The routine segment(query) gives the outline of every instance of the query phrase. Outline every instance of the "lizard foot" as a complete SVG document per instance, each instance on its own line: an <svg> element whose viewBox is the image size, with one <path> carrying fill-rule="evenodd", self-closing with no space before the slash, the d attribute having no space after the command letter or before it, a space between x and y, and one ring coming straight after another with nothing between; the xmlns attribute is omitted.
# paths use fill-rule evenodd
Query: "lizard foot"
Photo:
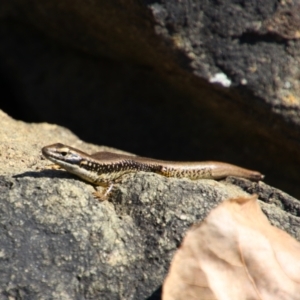
<svg viewBox="0 0 300 300"><path fill-rule="evenodd" d="M98 188L94 187L95 188L95 192L93 192L93 196L97 199L101 201L105 201L108 200L110 194L113 188L114 184L110 184L108 187L101 191L100 191L96 189Z"/></svg>

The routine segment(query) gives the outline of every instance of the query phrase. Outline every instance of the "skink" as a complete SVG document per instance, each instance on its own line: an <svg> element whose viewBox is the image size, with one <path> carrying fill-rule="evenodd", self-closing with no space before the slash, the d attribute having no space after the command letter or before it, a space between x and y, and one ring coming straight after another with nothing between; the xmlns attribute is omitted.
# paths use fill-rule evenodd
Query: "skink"
<svg viewBox="0 0 300 300"><path fill-rule="evenodd" d="M259 172L246 169L234 165L221 162L208 161L202 162L179 162L158 160L144 157L119 154L108 152L98 152L90 155L75 148L59 143L51 145L42 148L42 152L45 157L69 172L74 174L87 181L95 185L110 186L114 182L125 174L140 171L157 173L167 177L188 178L193 180L202 179L220 179L231 176L241 177L255 181L263 180L264 176Z"/></svg>

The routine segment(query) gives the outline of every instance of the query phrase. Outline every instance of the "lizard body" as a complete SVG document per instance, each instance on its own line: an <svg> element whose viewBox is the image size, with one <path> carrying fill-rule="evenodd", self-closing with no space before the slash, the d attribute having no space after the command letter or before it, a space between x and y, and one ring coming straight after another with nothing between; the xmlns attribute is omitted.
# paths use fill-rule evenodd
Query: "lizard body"
<svg viewBox="0 0 300 300"><path fill-rule="evenodd" d="M259 172L246 169L234 165L221 162L208 161L202 162L179 162L158 160L144 157L126 155L109 152L98 152L90 155L72 147L58 143L52 145L46 146L42 148L43 155L48 159L66 170L95 185L109 186L115 181L124 175L128 173L141 171L157 173L167 177L188 178L193 180L204 179L220 179L231 176L241 177L255 181L259 181L265 177Z"/></svg>

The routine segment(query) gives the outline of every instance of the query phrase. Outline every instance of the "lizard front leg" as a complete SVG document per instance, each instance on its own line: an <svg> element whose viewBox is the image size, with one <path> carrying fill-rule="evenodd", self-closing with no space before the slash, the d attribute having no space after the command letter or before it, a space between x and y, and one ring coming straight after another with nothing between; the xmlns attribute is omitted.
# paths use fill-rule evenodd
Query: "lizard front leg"
<svg viewBox="0 0 300 300"><path fill-rule="evenodd" d="M114 186L114 184L113 182L109 182L107 183L102 183L97 185L101 187L101 190L99 190L98 191L97 186L94 186L95 191L93 192L93 196L97 199L101 201L103 201L108 200L108 196L109 196Z"/></svg>

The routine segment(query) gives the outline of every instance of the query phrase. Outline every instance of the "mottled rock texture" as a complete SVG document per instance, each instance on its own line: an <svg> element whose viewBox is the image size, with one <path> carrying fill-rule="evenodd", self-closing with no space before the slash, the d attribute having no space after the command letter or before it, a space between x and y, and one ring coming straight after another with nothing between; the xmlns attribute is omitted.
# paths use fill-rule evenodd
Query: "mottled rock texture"
<svg viewBox="0 0 300 300"><path fill-rule="evenodd" d="M61 124L69 128L83 139L93 143L112 146L145 156L173 160L223 160L260 170L267 175L267 182L300 197L298 166L300 162L299 135L299 5L294 1L168 1L91 1L49 0L43 1L5 0L0 2L0 76L2 109L18 119Z"/></svg>
<svg viewBox="0 0 300 300"><path fill-rule="evenodd" d="M290 196L261 182L255 183L243 179L231 178L222 181L206 180L191 181L186 179L174 179L148 173L127 174L121 183L116 184L113 192L108 201L100 202L92 197L93 187L62 170L53 170L46 168L49 162L42 158L40 150L42 146L63 139L65 143L91 153L108 148L87 144L81 141L69 131L59 126L46 124L28 124L14 120L0 111L1 122L4 126L0 126L0 192L0 299L155 299L160 299L160 289L173 255L190 225L204 219L214 206L229 197L235 197L255 193L259 195L261 207L273 224L285 230L300 240L299 202Z"/></svg>
<svg viewBox="0 0 300 300"><path fill-rule="evenodd" d="M0 227L1 242L0 259L0 299L159 299L160 288L171 258L185 231L193 222L202 220L217 203L228 197L256 193L260 196L262 208L272 223L284 229L299 240L299 201L266 184L231 178L221 182L167 179L157 175L140 173L126 176L122 184L116 185L113 196L106 202L98 202L92 197L93 187L62 171L43 169L48 163L41 156L40 147L57 141L91 152L107 148L94 145L106 145L148 157L170 160L219 160L258 170L266 175L266 183L299 197L300 132L299 103L299 67L300 55L299 24L300 6L294 1L169 1L132 1L4 0L0 2L0 108L17 119L29 122L47 122L64 126L89 143L83 142L68 130L56 125L22 123L0 113Z"/></svg>

